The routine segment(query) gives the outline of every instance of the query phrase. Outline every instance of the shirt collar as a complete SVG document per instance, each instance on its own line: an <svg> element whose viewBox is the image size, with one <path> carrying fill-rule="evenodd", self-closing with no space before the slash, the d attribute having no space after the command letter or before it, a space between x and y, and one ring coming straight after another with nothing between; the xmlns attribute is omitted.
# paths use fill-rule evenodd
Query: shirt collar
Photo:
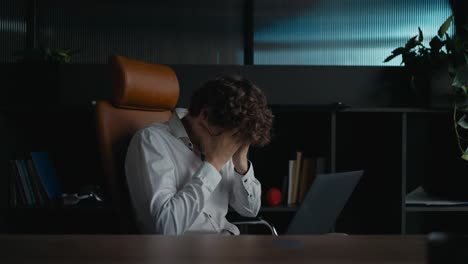
<svg viewBox="0 0 468 264"><path fill-rule="evenodd" d="M184 138L184 137L188 138L188 135L185 129L181 120L184 116L186 116L188 112L187 109L179 108L177 108L172 114L168 122L169 127L173 135L178 138Z"/></svg>
<svg viewBox="0 0 468 264"><path fill-rule="evenodd" d="M188 110L184 108L176 108L169 120L168 125L172 134L176 137L182 140L182 141L186 146L192 150L193 150L193 144L190 140L186 130L185 129L181 120L184 117L188 114Z"/></svg>

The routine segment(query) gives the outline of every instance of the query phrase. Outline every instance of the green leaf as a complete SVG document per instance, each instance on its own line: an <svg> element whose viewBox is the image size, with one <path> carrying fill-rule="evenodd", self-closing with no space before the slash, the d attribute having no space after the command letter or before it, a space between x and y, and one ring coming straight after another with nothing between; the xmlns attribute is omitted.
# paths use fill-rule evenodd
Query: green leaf
<svg viewBox="0 0 468 264"><path fill-rule="evenodd" d="M450 15L440 27L438 31L438 35L441 39L443 37L448 30L450 26L453 19L453 15Z"/></svg>
<svg viewBox="0 0 468 264"><path fill-rule="evenodd" d="M405 50L403 47L401 47L394 49L392 52L392 54L398 55L403 53Z"/></svg>
<svg viewBox="0 0 468 264"><path fill-rule="evenodd" d="M405 50L403 47L398 47L400 48L397 48L392 51L392 55L388 56L384 61L385 62L387 62L391 60L397 56L402 54Z"/></svg>
<svg viewBox="0 0 468 264"><path fill-rule="evenodd" d="M405 49L408 50L409 50L415 47L418 43L416 39L417 39L418 35L415 36L409 39L405 45Z"/></svg>
<svg viewBox="0 0 468 264"><path fill-rule="evenodd" d="M460 77L461 73L459 72L458 71L454 78L452 84L452 86L458 87L462 87L460 86L464 85L464 83L462 77Z"/></svg>
<svg viewBox="0 0 468 264"><path fill-rule="evenodd" d="M468 148L467 148L461 157L463 159L468 161Z"/></svg>
<svg viewBox="0 0 468 264"><path fill-rule="evenodd" d="M457 123L457 125L463 128L464 129L468 129L468 121L466 117L466 115L463 115Z"/></svg>
<svg viewBox="0 0 468 264"><path fill-rule="evenodd" d="M423 33L420 27L418 27L419 34L418 37L417 41L421 43L422 42L424 37L423 38Z"/></svg>
<svg viewBox="0 0 468 264"><path fill-rule="evenodd" d="M389 56L383 61L385 63L390 61L397 56L399 55L393 54Z"/></svg>
<svg viewBox="0 0 468 264"><path fill-rule="evenodd" d="M432 38L429 44L430 44L430 46L433 52L437 52L442 48L443 44L443 43L440 39L440 38L436 36Z"/></svg>
<svg viewBox="0 0 468 264"><path fill-rule="evenodd" d="M456 91L458 90L462 91L465 96L468 94L468 87L466 86L462 77L459 76L462 74L458 73L457 73L454 78L452 83L452 87L454 87Z"/></svg>

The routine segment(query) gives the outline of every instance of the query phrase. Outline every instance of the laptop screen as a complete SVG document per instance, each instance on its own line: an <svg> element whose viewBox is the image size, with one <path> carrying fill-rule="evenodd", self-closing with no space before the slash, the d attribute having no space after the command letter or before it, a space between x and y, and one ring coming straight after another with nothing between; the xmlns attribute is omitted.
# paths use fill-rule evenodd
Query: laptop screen
<svg viewBox="0 0 468 264"><path fill-rule="evenodd" d="M318 174L315 179L298 210L290 223L286 232L288 234L322 234L331 232L340 213L348 200L363 174L363 170L354 171L326 174Z"/></svg>

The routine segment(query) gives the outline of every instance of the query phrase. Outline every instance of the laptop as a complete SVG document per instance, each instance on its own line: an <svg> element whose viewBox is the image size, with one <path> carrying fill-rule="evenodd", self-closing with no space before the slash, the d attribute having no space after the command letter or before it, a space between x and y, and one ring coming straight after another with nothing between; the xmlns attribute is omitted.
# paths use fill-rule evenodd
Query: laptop
<svg viewBox="0 0 468 264"><path fill-rule="evenodd" d="M332 232L337 219L363 174L363 170L354 171L326 174L318 174L295 215L286 230L286 234L323 234Z"/></svg>

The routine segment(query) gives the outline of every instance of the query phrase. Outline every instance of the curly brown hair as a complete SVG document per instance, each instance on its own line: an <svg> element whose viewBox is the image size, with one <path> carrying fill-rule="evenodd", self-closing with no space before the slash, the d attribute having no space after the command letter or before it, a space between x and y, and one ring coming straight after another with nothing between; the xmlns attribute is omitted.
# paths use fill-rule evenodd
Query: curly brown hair
<svg viewBox="0 0 468 264"><path fill-rule="evenodd" d="M268 107L266 97L262 91L250 81L240 76L234 75L225 75L209 81L203 85L192 94L189 109L190 116L198 116L202 110L206 110L208 122L213 125L227 129L238 128L241 134L241 137L256 146L263 146L269 143L271 139L271 132L273 120L273 115L271 111Z"/></svg>

